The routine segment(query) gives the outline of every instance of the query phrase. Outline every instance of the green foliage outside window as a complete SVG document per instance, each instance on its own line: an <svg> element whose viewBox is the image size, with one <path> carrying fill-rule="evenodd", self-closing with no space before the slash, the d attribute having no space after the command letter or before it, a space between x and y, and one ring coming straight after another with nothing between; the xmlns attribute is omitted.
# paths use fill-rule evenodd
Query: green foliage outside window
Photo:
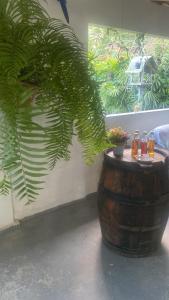
<svg viewBox="0 0 169 300"><path fill-rule="evenodd" d="M89 25L89 55L95 70L95 78L98 83L101 97L105 110L107 114L129 112L135 111L157 109L169 107L169 40L164 38L156 37L146 34L133 32L94 25ZM147 55L153 56L158 68L152 78L152 85L145 87L142 97L138 101L137 93L137 89L133 87L132 89L128 87L128 77L126 71L130 62L133 57Z"/></svg>

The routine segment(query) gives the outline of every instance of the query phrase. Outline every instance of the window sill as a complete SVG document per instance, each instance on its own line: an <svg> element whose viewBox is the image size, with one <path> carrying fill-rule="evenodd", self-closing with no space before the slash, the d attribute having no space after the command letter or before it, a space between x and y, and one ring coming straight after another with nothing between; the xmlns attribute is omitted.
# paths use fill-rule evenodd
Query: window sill
<svg viewBox="0 0 169 300"><path fill-rule="evenodd" d="M112 114L106 115L106 119L108 119L114 117L130 116L131 114L131 116L134 115L139 115L151 113L153 114L158 113L165 112L169 112L169 108L165 108L167 109L162 109L150 110L144 111L134 112L122 113L116 114Z"/></svg>

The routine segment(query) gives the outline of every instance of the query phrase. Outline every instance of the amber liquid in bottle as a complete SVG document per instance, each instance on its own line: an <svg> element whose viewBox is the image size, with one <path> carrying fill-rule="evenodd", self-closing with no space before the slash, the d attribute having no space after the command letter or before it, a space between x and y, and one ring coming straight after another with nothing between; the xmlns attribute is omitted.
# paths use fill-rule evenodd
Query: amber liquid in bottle
<svg viewBox="0 0 169 300"><path fill-rule="evenodd" d="M132 158L134 158L135 159L138 154L138 150L139 144L138 134L136 133L135 132L134 137L132 141L131 150L131 154Z"/></svg>
<svg viewBox="0 0 169 300"><path fill-rule="evenodd" d="M141 140L141 155L146 155L147 153L147 132L145 132L144 131L143 136Z"/></svg>
<svg viewBox="0 0 169 300"><path fill-rule="evenodd" d="M141 142L141 155L143 155L147 154L147 142Z"/></svg>
<svg viewBox="0 0 169 300"><path fill-rule="evenodd" d="M150 139L148 142L148 153L151 158L154 158L154 151L155 145L155 141Z"/></svg>
<svg viewBox="0 0 169 300"><path fill-rule="evenodd" d="M155 154L154 150L155 146L155 141L154 134L155 133L151 132L150 135L148 142L148 151L149 157L154 158L154 154Z"/></svg>

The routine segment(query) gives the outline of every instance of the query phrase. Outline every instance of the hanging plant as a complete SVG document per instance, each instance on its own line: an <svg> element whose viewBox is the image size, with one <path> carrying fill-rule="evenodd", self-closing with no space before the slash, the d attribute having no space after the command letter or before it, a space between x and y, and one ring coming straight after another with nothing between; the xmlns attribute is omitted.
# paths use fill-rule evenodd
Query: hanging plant
<svg viewBox="0 0 169 300"><path fill-rule="evenodd" d="M18 199L27 198L27 204L35 200L43 181L41 177L48 173L48 169L54 167L59 159L70 159L70 147L73 135L77 134L79 140L83 146L84 155L86 160L90 160L105 147L105 131L104 118L96 84L91 78L91 69L88 64L86 54L81 44L70 27L59 20L50 18L37 0L0 0L0 125L0 168L3 175L0 186L0 192L6 194L10 188L15 192Z"/></svg>

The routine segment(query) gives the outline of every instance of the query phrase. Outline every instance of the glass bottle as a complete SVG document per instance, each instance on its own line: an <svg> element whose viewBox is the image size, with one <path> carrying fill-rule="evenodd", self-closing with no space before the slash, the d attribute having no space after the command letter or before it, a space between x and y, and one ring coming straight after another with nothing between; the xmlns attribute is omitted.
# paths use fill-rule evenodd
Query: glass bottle
<svg viewBox="0 0 169 300"><path fill-rule="evenodd" d="M141 150L141 155L146 155L147 153L147 141L148 143L147 137L147 133L148 132L144 131L142 136L140 144Z"/></svg>
<svg viewBox="0 0 169 300"><path fill-rule="evenodd" d="M140 145L140 133L137 129L135 132L137 134L136 139L138 149L139 151Z"/></svg>
<svg viewBox="0 0 169 300"><path fill-rule="evenodd" d="M137 154L138 156L138 152L139 138L139 133L138 132L134 132L134 133L131 145L131 154L132 158L136 158Z"/></svg>
<svg viewBox="0 0 169 300"><path fill-rule="evenodd" d="M150 132L150 135L148 139L148 151L149 157L154 158L154 156L155 152L154 154L155 142L154 133L152 132Z"/></svg>

